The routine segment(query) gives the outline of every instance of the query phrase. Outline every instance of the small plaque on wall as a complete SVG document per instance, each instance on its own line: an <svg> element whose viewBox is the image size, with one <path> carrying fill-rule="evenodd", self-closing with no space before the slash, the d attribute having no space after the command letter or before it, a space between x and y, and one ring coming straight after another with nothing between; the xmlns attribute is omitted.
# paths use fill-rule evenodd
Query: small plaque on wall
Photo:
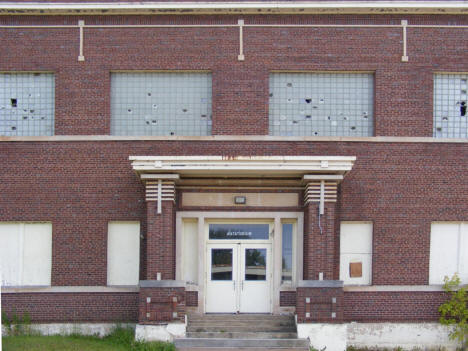
<svg viewBox="0 0 468 351"><path fill-rule="evenodd" d="M351 278L358 278L362 277L362 262L353 262L349 264L349 273Z"/></svg>

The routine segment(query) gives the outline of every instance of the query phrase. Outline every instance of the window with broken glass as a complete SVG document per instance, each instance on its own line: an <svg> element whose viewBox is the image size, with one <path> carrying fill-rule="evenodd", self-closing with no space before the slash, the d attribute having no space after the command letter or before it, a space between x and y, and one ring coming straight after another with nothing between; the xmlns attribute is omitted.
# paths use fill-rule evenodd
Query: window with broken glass
<svg viewBox="0 0 468 351"><path fill-rule="evenodd" d="M111 74L111 135L120 135L142 136L149 135L173 135L196 136L211 135L211 93L212 87L211 74L207 72L186 72L182 73L170 72L117 72Z"/></svg>
<svg viewBox="0 0 468 351"><path fill-rule="evenodd" d="M373 136L374 78L372 73L271 73L270 77L269 92L269 134L280 136Z"/></svg>
<svg viewBox="0 0 468 351"><path fill-rule="evenodd" d="M55 82L53 73L0 73L0 135L7 136L50 136L54 134Z"/></svg>
<svg viewBox="0 0 468 351"><path fill-rule="evenodd" d="M467 92L467 88L468 74L434 74L434 86L433 113L434 117L433 126L433 133L434 137L443 138L468 138Z"/></svg>

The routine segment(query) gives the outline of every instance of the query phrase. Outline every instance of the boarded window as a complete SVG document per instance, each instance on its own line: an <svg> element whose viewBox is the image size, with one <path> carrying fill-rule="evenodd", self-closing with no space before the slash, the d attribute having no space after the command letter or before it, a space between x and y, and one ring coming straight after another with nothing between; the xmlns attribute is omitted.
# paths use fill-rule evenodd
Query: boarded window
<svg viewBox="0 0 468 351"><path fill-rule="evenodd" d="M52 246L52 223L23 223L5 222L0 224L0 270L2 273L2 286L49 286L51 282Z"/></svg>
<svg viewBox="0 0 468 351"><path fill-rule="evenodd" d="M443 284L445 276L452 277L456 272L464 284L468 283L468 223L452 222L433 222L431 226L430 261L429 270L429 284Z"/></svg>
<svg viewBox="0 0 468 351"><path fill-rule="evenodd" d="M111 135L118 135L148 136L155 135L172 135L195 136L211 135L211 92L212 86L210 73L169 73L147 72L129 73L112 73L111 78Z"/></svg>
<svg viewBox="0 0 468 351"><path fill-rule="evenodd" d="M468 74L436 74L434 77L434 99L433 106L434 112L433 133L434 137L449 138L468 138L467 89Z"/></svg>
<svg viewBox="0 0 468 351"><path fill-rule="evenodd" d="M108 250L107 285L138 285L139 281L140 240L140 226L139 222L110 222L108 225Z"/></svg>
<svg viewBox="0 0 468 351"><path fill-rule="evenodd" d="M182 262L183 276L184 281L188 284L198 284L198 264L199 260L198 247L198 221L195 219L191 220L187 219L183 221L183 241L182 254L180 258Z"/></svg>
<svg viewBox="0 0 468 351"><path fill-rule="evenodd" d="M372 74L334 73L272 73L270 77L269 122L269 134L284 136L373 136L373 116L374 82Z"/></svg>
<svg viewBox="0 0 468 351"><path fill-rule="evenodd" d="M340 280L343 280L345 285L371 285L372 248L372 235L373 227L371 222L342 222L340 228Z"/></svg>
<svg viewBox="0 0 468 351"><path fill-rule="evenodd" d="M53 74L49 73L0 73L0 135L7 136L50 136L54 134L55 83Z"/></svg>

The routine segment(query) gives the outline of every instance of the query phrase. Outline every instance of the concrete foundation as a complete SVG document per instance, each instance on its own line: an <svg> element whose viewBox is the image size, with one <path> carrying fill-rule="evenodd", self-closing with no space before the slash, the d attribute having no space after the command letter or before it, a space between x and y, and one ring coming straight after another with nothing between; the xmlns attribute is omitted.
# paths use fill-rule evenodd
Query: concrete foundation
<svg viewBox="0 0 468 351"><path fill-rule="evenodd" d="M169 324L153 325L136 325L135 334L136 340L147 341L158 341L173 342L174 338L178 338L185 337L186 329L186 325L183 323L167 323Z"/></svg>
<svg viewBox="0 0 468 351"><path fill-rule="evenodd" d="M23 325L22 327L24 331L44 335L69 335L73 334L88 335L93 335L103 337L111 333L117 326L115 323L46 323L42 324L37 324ZM120 326L126 328L135 328L135 323L123 323L118 325ZM2 326L2 336L7 336L9 332L5 326Z"/></svg>
<svg viewBox="0 0 468 351"><path fill-rule="evenodd" d="M441 349L454 350L461 345L457 342L449 339L450 328L436 323L351 323L347 325L347 334L348 346L374 348L386 348L390 349L400 347L405 350L419 349L430 350L437 350Z"/></svg>
<svg viewBox="0 0 468 351"><path fill-rule="evenodd" d="M335 351L344 351L347 347L352 346L358 348L381 349L389 349L400 348L404 350L412 350L416 349L429 350L437 350L441 349L450 350L455 350L461 346L458 342L449 339L450 328L441 325L437 323L354 323L336 324L310 323L299 323L297 327L299 338L309 338L310 346L318 350Z"/></svg>

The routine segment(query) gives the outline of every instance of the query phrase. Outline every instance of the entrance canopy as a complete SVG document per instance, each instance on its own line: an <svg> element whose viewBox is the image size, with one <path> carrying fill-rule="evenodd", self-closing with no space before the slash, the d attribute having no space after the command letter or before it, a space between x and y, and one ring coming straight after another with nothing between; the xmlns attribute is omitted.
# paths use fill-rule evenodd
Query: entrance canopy
<svg viewBox="0 0 468 351"><path fill-rule="evenodd" d="M159 177L155 178L151 175L175 174L179 175L179 181L183 182L182 179L193 178L278 178L303 179L304 175L323 175L323 179L341 180L345 174L351 170L356 159L356 156L238 156L234 157L230 156L130 156L133 168L140 176L142 180L151 179L159 179ZM336 177L327 178L327 175Z"/></svg>
<svg viewBox="0 0 468 351"><path fill-rule="evenodd" d="M320 202L320 213L323 214L325 201L336 202L337 198L337 185L352 168L356 159L355 156L214 156L129 156L134 170L146 185L146 201L158 201L158 213L160 213L161 201L175 200L175 185L189 187L253 187L257 188L268 187L300 187L304 189L304 203L313 202Z"/></svg>

